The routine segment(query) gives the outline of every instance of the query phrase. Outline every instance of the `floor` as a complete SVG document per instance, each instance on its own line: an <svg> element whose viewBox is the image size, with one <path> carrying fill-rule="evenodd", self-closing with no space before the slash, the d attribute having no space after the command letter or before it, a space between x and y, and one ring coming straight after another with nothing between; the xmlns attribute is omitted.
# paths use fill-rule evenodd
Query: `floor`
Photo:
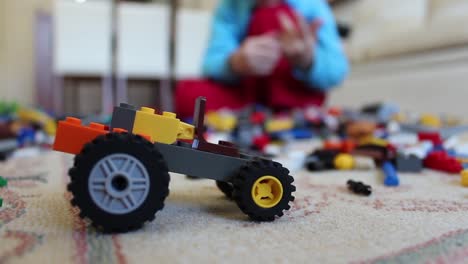
<svg viewBox="0 0 468 264"><path fill-rule="evenodd" d="M90 228L77 215L77 210L69 205L70 194L66 193L67 172L72 160L71 156L50 152L40 157L8 161L0 165L0 174L10 179L8 188L0 190L0 197L4 197L4 204L0 211L0 263L222 263L237 263L241 261L251 263L433 263L466 263L468 256L468 229L466 223L468 216L468 189L460 186L458 177L427 170L420 174L401 174L401 187L389 188L383 186L381 173L377 170L365 171L310 173L302 170L291 173L295 178L296 199L285 216L272 223L255 223L248 220L234 203L225 198L210 180L189 180L181 175L172 175L170 191L164 210L158 213L155 221L147 224L142 230L122 235L102 235ZM348 179L361 180L373 186L375 192L369 198L351 194L344 185Z"/></svg>

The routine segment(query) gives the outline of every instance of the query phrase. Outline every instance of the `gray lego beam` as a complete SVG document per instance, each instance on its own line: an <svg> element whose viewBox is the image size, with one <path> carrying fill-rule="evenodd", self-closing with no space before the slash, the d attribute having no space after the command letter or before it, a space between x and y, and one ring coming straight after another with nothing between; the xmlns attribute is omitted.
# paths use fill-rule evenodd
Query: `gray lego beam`
<svg viewBox="0 0 468 264"><path fill-rule="evenodd" d="M242 166L250 160L220 155L197 150L191 148L173 145L169 145L160 143L155 143L155 147L160 151L168 165L169 171L171 172L183 174L201 178L211 179L221 181L230 182L233 176L237 174Z"/></svg>
<svg viewBox="0 0 468 264"><path fill-rule="evenodd" d="M7 139L3 140L0 140L0 152L3 152L15 150L18 146L17 140L15 139Z"/></svg>
<svg viewBox="0 0 468 264"><path fill-rule="evenodd" d="M132 133L136 114L137 109L135 106L127 104L122 103L118 106L114 107L111 124L110 129L111 127L111 130L115 128L125 129L126 130L130 133Z"/></svg>
<svg viewBox="0 0 468 264"><path fill-rule="evenodd" d="M396 166L398 171L401 172L411 172L418 173L422 171L423 169L423 160L414 155L407 155L400 153L398 153L396 160Z"/></svg>

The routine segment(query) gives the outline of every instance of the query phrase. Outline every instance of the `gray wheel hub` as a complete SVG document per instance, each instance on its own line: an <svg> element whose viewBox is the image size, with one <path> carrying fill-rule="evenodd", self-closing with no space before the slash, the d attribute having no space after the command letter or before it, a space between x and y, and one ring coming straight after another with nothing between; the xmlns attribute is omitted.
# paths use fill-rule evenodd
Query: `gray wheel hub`
<svg viewBox="0 0 468 264"><path fill-rule="evenodd" d="M88 183L88 190L93 201L96 205L107 213L116 214L127 214L139 208L148 196L150 185L150 179L147 171L144 165L136 158L127 154L112 154L101 159L93 168L90 175Z"/></svg>

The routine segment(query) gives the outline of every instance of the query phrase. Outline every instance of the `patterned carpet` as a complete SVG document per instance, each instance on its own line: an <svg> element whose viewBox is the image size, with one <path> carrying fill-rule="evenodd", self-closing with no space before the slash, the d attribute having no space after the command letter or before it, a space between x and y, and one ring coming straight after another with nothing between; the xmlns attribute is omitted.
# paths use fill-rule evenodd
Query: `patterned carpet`
<svg viewBox="0 0 468 264"><path fill-rule="evenodd" d="M333 172L312 174L304 171L295 173L297 190L292 208L284 217L272 223L254 223L247 220L234 203L224 198L212 181L205 180L191 181L180 175L171 175L171 194L167 200L165 209L158 213L155 221L146 225L143 230L123 235L104 235L97 233L78 217L69 203L70 195L65 191L68 178L66 174L72 157L50 152L36 158L15 160L0 164L0 174L9 180L8 188L0 190L0 197L4 197L4 205L0 210L0 263L238 263L242 261L248 263L427 263L468 263L468 190L460 186L458 177L427 171L421 174L401 174L402 185L397 188L385 188L382 184L382 176L378 171L360 172ZM370 197L362 197L351 194L344 186L349 178L364 181L374 186L374 194Z"/></svg>

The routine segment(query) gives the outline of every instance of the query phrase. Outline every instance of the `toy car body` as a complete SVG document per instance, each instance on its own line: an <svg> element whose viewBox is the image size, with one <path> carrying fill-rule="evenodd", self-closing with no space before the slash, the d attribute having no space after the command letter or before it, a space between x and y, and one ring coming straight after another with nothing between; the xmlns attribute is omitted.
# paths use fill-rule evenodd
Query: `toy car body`
<svg viewBox="0 0 468 264"><path fill-rule="evenodd" d="M153 220L157 211L163 208L165 200L169 193L169 172L216 180L219 187L226 195L234 200L242 211L255 221L271 221L283 215L283 211L290 209L289 202L294 200L294 193L293 177L289 175L289 171L280 164L267 159L243 154L229 142L209 143L203 138L203 127L206 99L202 97L197 99L195 114L195 126L183 123L172 113L155 114L154 109L146 108L139 110L132 106L125 104L115 107L110 127L94 123L84 127L80 120L70 117L59 123L56 139L54 145L55 150L76 155L73 166L69 172L71 179L67 189L73 194L72 204L80 209L80 217L89 219L95 227L105 232L124 232L140 228L147 221Z"/></svg>

